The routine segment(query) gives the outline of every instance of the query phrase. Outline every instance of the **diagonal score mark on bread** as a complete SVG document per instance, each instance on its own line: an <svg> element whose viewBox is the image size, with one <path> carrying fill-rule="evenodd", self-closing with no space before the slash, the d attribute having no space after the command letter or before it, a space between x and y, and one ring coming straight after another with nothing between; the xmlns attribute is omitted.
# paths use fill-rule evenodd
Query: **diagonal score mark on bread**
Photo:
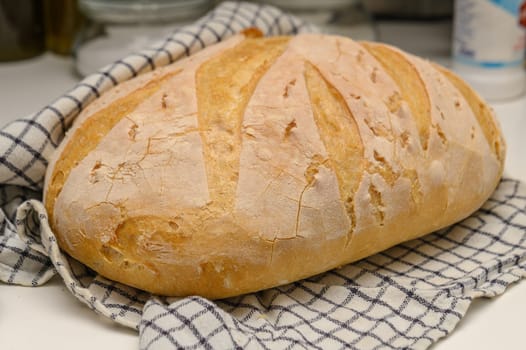
<svg viewBox="0 0 526 350"><path fill-rule="evenodd" d="M242 121L246 106L257 84L268 69L285 49L290 37L274 37L264 42L256 38L248 38L234 47L202 64L196 71L196 88L198 104L198 122L203 144L203 150L206 161L207 176L210 195L210 202L207 207L210 212L225 215L232 212L234 205L234 197L239 173L239 158L241 143Z"/></svg>
<svg viewBox="0 0 526 350"><path fill-rule="evenodd" d="M391 49L387 45L363 42L364 48L378 60L386 71L399 87L401 92L401 96L395 95L389 100L390 104L389 107L393 112L397 110L399 106L399 100L405 100L411 110L411 114L415 121L418 129L420 144L425 151L428 148L430 119L430 103L422 79L411 62L400 53Z"/></svg>
<svg viewBox="0 0 526 350"><path fill-rule="evenodd" d="M325 79L317 68L307 60L304 72L316 122L328 154L329 163L334 170L338 179L340 196L351 222L351 226L348 235L347 240L344 245L344 249L349 245L356 223L356 218L354 210L354 197L363 174L365 166L363 158L363 145L356 122L341 93Z"/></svg>
<svg viewBox="0 0 526 350"><path fill-rule="evenodd" d="M503 162L505 153L505 142L500 131L500 128L491 109L474 90L469 87L465 81L449 70L434 63L434 67L442 73L460 92L468 103L484 133L484 135L493 152L499 161Z"/></svg>

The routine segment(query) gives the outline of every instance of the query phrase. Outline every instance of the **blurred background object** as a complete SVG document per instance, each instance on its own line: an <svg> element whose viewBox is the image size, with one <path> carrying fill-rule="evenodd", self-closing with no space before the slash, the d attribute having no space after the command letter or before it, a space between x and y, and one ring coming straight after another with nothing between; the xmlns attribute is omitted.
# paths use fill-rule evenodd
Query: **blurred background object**
<svg viewBox="0 0 526 350"><path fill-rule="evenodd" d="M11 61L29 58L40 54L45 51L44 36L44 28L42 12L43 10L43 5L41 0L20 0L16 1L8 0L0 0L0 61Z"/></svg>
<svg viewBox="0 0 526 350"><path fill-rule="evenodd" d="M76 66L77 72L84 76L93 72L107 64L126 56L133 52L141 50L167 35L178 27L191 23L206 13L213 5L213 0L79 0L80 10L87 19L87 24L80 35L79 44L75 51Z"/></svg>
<svg viewBox="0 0 526 350"><path fill-rule="evenodd" d="M278 7L293 14L298 17L315 25L324 33L348 36L358 40L375 40L375 32L371 18L364 8L361 0L327 0L323 1L311 0L298 0L294 1L280 0L268 0L260 2Z"/></svg>
<svg viewBox="0 0 526 350"><path fill-rule="evenodd" d="M524 94L526 87L526 73L524 69L524 63L526 44L526 28L521 19L526 13L526 1L520 0L456 0L455 5L454 37L453 48L453 68L484 97L491 100L514 98Z"/></svg>
<svg viewBox="0 0 526 350"><path fill-rule="evenodd" d="M349 36L356 40L375 40L399 47L411 53L426 57L441 57L442 64L450 55L452 31L453 0L328 0L324 1L306 0L287 1L283 0L264 0L260 2L277 6L297 16L314 24L326 33Z"/></svg>
<svg viewBox="0 0 526 350"><path fill-rule="evenodd" d="M46 49L52 52L62 55L71 55L77 35L83 24L84 19L78 8L78 4L77 0L44 0L44 16Z"/></svg>
<svg viewBox="0 0 526 350"><path fill-rule="evenodd" d="M454 68L486 98L506 98L521 94L526 89L524 61L526 35L520 23L526 24L526 0L456 0L437 0L252 0L260 3L276 6L315 25L324 33L348 36L356 40L371 40L383 42L400 48L406 51ZM29 58L38 55L46 50L64 57L73 57L72 63L79 74L85 76L121 58L150 46L156 41L168 35L178 27L193 23L222 0L0 0L0 61L11 61ZM504 46L513 51L512 63L506 63L506 67L495 67L495 59L509 61L505 56L501 56ZM494 68L475 66L474 61L481 60L492 60ZM513 9L506 12L498 9ZM496 10L494 14L486 15Z"/></svg>
<svg viewBox="0 0 526 350"><path fill-rule="evenodd" d="M362 0L365 7L368 11L376 17L393 18L398 19L402 18L415 19L435 19L439 17L450 17L453 7L453 0Z"/></svg>
<svg viewBox="0 0 526 350"><path fill-rule="evenodd" d="M428 58L440 58L440 63L444 63L450 54L452 30L453 0L362 0L364 7L374 20L377 40L400 48L411 53Z"/></svg>

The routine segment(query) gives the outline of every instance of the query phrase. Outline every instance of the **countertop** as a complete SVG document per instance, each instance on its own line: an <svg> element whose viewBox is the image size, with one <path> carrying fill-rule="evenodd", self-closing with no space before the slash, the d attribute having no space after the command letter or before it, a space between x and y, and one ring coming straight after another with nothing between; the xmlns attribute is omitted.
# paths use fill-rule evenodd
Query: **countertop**
<svg viewBox="0 0 526 350"><path fill-rule="evenodd" d="M59 278L55 277L46 285L35 288L6 285L0 282L0 346L2 350L23 349L134 349L138 347L138 334L134 331L115 324L99 316L75 299L65 288ZM524 334L524 316L526 312L526 281L514 284L501 296L491 299L477 299L452 334L431 347L436 350L455 349L524 349L526 345ZM71 59L45 54L34 59L13 63L0 63L0 127L12 120L36 111L73 86L80 79L74 74ZM492 104L499 118L508 146L507 160L505 172L506 176L526 181L526 95L518 99Z"/></svg>

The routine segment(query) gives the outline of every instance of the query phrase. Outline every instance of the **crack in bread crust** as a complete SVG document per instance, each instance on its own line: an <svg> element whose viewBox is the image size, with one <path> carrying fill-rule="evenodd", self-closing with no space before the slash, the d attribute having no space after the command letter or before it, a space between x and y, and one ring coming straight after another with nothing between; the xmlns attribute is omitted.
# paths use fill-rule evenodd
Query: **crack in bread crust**
<svg viewBox="0 0 526 350"><path fill-rule="evenodd" d="M57 162L54 166L54 170L51 176L51 180L48 185L46 193L45 206L49 216L49 221L53 223L54 207L55 200L59 196L63 186L73 168L88 154L98 145L100 141L120 120L124 118L140 104L144 100L159 90L163 80L168 79L179 73L179 70L149 81L146 85L112 103L112 104L96 113L83 123L82 127L76 129L72 138L62 153L62 157Z"/></svg>

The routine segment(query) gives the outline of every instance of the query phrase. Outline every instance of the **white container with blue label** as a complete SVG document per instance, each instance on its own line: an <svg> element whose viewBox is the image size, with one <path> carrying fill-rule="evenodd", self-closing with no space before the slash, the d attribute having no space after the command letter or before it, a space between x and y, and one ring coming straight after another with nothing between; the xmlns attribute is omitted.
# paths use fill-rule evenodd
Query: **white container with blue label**
<svg viewBox="0 0 526 350"><path fill-rule="evenodd" d="M456 0L455 5L453 49L453 69L458 73L484 97L490 100L499 100L515 98L524 94L526 89L526 72L524 68L524 58L526 43L526 25L525 21L526 1L520 0Z"/></svg>

